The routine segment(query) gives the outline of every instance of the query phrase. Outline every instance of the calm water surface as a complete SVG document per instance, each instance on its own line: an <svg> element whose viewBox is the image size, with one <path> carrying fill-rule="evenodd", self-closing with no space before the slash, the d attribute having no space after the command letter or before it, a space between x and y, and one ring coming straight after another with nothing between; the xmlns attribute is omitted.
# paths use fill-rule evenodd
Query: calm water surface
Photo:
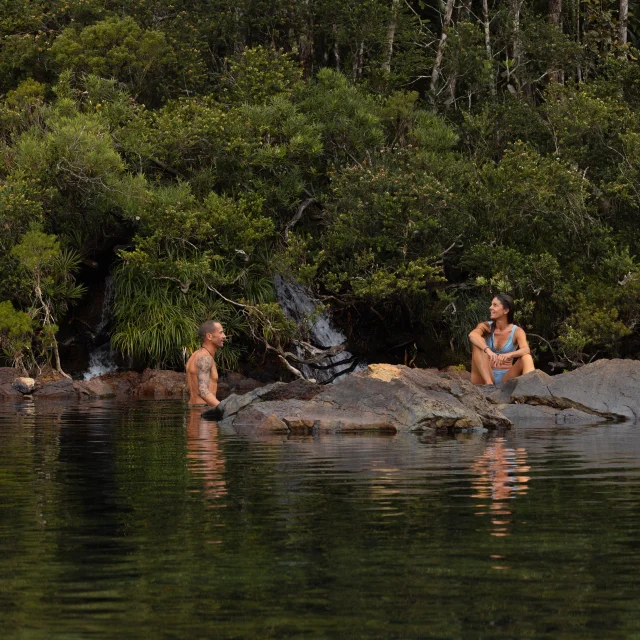
<svg viewBox="0 0 640 640"><path fill-rule="evenodd" d="M428 439L411 436L333 436L253 440L223 433L179 402L121 404L114 401L76 405L0 403L0 638L640 638L640 425L519 427L503 435L485 433Z"/></svg>

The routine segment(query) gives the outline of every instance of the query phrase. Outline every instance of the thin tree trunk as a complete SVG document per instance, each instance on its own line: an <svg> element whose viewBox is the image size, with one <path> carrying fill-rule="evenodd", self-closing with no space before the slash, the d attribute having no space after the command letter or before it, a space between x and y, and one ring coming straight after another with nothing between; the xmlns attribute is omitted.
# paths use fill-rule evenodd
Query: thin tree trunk
<svg viewBox="0 0 640 640"><path fill-rule="evenodd" d="M336 71L340 71L340 63L341 63L339 46L338 39L338 29L337 24L334 23L332 28L334 36L334 42L333 49L335 64Z"/></svg>
<svg viewBox="0 0 640 640"><path fill-rule="evenodd" d="M53 323L50 308L48 304L44 300L38 277L35 284L35 292L42 307L44 314L43 325L50 327ZM71 377L62 370L57 341L52 331L51 337L55 363L55 367L56 371L65 377L70 379Z"/></svg>
<svg viewBox="0 0 640 640"><path fill-rule="evenodd" d="M627 44L627 36L628 14L629 5L628 0L619 0L618 32L618 39L621 44Z"/></svg>
<svg viewBox="0 0 640 640"><path fill-rule="evenodd" d="M430 89L431 93L435 93L436 88L440 73L446 40L447 40L447 30L450 24L454 6L454 0L447 0L447 2L443 19L441 36L439 41L431 76Z"/></svg>
<svg viewBox="0 0 640 640"><path fill-rule="evenodd" d="M576 15L576 40L579 45L581 41L581 29L580 12L581 8L580 4L580 0L577 0ZM582 82L582 69L579 63L576 70L577 80L578 82Z"/></svg>
<svg viewBox="0 0 640 640"><path fill-rule="evenodd" d="M391 62L393 51L394 40L397 27L397 20L400 0L392 0L391 18L389 24L387 34L387 44L386 57L382 64L383 72L390 73L391 69Z"/></svg>
<svg viewBox="0 0 640 640"><path fill-rule="evenodd" d="M446 102L447 105L454 104L455 106L458 74L458 69L456 68L451 74L447 83L447 90L449 97ZM471 14L471 0L463 0L462 3L458 9L458 23L469 19Z"/></svg>
<svg viewBox="0 0 640 640"><path fill-rule="evenodd" d="M354 55L352 67L353 71L353 79L356 80L360 78L362 74L364 57L364 42L365 41L361 40L358 48Z"/></svg>
<svg viewBox="0 0 640 640"><path fill-rule="evenodd" d="M300 35L299 42L300 56L304 71L305 78L311 75L312 71L314 51L313 16L310 15L309 0L304 0L303 4L304 8L304 21L305 25Z"/></svg>
<svg viewBox="0 0 640 640"><path fill-rule="evenodd" d="M549 12L548 17L549 23L557 28L561 33L563 28L562 15L562 0L549 0ZM564 73L562 69L558 69L555 65L548 69L549 82L564 83Z"/></svg>
<svg viewBox="0 0 640 640"><path fill-rule="evenodd" d="M482 0L483 12L483 22L485 46L489 63L493 64L490 29L490 17L488 5L488 0ZM490 83L490 90L492 95L496 95L496 86L495 75L493 72Z"/></svg>
<svg viewBox="0 0 640 640"><path fill-rule="evenodd" d="M521 53L520 30L520 17L523 0L512 0L510 8L512 29L512 67L507 66L507 76L509 83L514 71L517 71L520 61Z"/></svg>

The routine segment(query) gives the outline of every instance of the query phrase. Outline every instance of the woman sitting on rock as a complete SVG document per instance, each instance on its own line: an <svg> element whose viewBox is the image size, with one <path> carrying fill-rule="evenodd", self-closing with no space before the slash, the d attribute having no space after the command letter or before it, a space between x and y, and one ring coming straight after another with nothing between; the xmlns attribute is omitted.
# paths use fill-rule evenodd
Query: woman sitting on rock
<svg viewBox="0 0 640 640"><path fill-rule="evenodd" d="M501 294L494 297L490 306L490 321L481 323L468 334L472 349L471 382L478 385L500 384L505 381L533 371L535 368L524 330L513 323L513 312L514 302L512 296Z"/></svg>

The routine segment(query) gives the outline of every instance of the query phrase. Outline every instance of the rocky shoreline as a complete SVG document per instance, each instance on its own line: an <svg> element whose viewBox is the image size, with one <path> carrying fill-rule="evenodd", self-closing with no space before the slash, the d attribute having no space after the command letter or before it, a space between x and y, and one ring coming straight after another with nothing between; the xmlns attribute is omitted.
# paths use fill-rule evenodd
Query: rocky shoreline
<svg viewBox="0 0 640 640"><path fill-rule="evenodd" d="M372 364L367 370L349 375L337 384L325 386L303 381L266 383L234 373L226 374L219 383L219 395L226 415L221 425L240 433L377 432L417 432L484 428L489 429L508 428L513 424L586 424L610 421L636 421L640 413L640 360L600 360L573 371L554 376L537 371L497 387L478 387L471 384L465 372L430 370L383 364ZM186 399L186 381L183 373L161 370L110 373L87 381L72 380L55 375L50 370L36 380L18 377L16 369L0 368L0 400L18 400L28 397L36 400L118 398Z"/></svg>
<svg viewBox="0 0 640 640"><path fill-rule="evenodd" d="M184 373L167 370L159 370L147 369L142 372L128 371L109 373L99 376L87 381L64 378L50 369L44 370L42 375L35 379L21 377L16 369L0 366L0 399L20 399L26 396L36 399L88 399L107 398L130 399L140 398L169 399L183 399L187 397L188 392ZM225 375L219 384L219 396L222 400L232 394L243 394L265 385L266 383L233 372Z"/></svg>

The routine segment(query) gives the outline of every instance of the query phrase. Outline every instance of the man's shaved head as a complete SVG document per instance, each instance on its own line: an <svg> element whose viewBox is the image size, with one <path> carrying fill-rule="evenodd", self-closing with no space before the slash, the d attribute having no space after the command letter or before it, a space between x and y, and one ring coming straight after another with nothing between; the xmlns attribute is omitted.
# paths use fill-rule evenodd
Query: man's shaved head
<svg viewBox="0 0 640 640"><path fill-rule="evenodd" d="M204 341L207 333L215 333L216 331L222 325L218 322L213 320L207 320L200 325L198 332L199 337L201 341Z"/></svg>

